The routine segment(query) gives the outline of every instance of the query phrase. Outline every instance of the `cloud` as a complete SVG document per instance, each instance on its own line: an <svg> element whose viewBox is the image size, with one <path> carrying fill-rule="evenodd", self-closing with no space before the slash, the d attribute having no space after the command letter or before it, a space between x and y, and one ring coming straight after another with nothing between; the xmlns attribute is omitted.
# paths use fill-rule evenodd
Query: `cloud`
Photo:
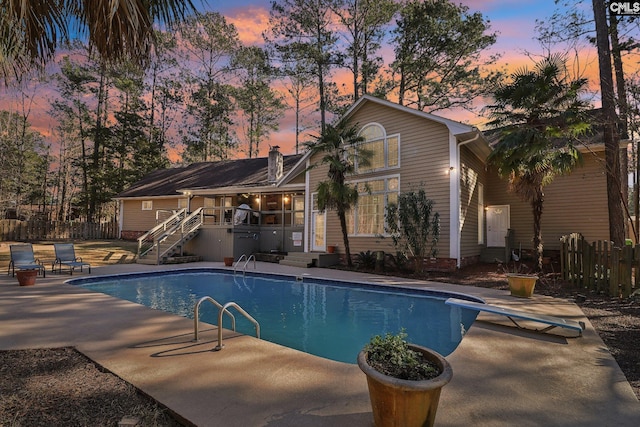
<svg viewBox="0 0 640 427"><path fill-rule="evenodd" d="M268 27L269 17L269 12L267 9L258 7L251 7L232 10L225 14L227 21L235 26L238 31L240 40L245 44L250 45L261 45L264 41L261 33Z"/></svg>

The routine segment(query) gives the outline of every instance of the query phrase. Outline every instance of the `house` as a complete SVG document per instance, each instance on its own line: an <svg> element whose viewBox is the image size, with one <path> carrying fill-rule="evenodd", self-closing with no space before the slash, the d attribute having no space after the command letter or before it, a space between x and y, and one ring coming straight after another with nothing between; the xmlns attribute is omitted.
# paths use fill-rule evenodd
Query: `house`
<svg viewBox="0 0 640 427"><path fill-rule="evenodd" d="M185 167L166 169L153 172L118 195L120 235L123 239L138 239L140 244L139 257L154 263L179 251L199 254L205 261L221 260L225 257L258 252L273 252L302 250L302 234L304 227L304 199L305 187L304 176L299 165L302 155L282 156L277 145L270 149L268 158L259 158L196 163ZM166 246L157 250L152 248L157 244ZM183 226L188 223L189 227L188 233ZM174 227L183 224L179 230Z"/></svg>
<svg viewBox="0 0 640 427"><path fill-rule="evenodd" d="M533 230L530 206L508 191L507 185L486 163L492 148L483 133L475 127L365 95L346 112L344 118L356 125L365 139L364 148L373 153L370 165L357 168L350 181L361 189L357 206L348 215L348 231L352 254L369 250L395 251L390 238L384 238L384 207L400 193L423 186L440 216L441 228L436 259L431 260L431 268L450 270L485 259L504 258L513 250L530 250ZM193 212L199 208L204 219L197 236L184 247L208 260L221 260L223 256L275 251L317 253L324 253L329 245L342 247L342 236L336 212L320 212L317 208L315 189L327 177L327 166L318 165L321 155L282 156L275 146L266 158L194 164L185 168L158 171L148 176L119 195L123 238L135 238L154 227L176 211ZM560 236L578 231L590 240L608 239L608 221L605 174L603 164L604 148L596 144L585 148L583 165L567 176L558 177L546 188L542 228L545 249L558 249ZM248 212L237 225L231 219Z"/></svg>

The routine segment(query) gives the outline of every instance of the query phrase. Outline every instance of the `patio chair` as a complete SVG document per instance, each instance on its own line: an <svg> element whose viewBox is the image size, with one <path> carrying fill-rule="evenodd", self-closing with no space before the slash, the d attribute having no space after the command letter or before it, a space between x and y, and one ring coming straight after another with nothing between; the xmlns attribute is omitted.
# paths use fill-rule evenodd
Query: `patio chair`
<svg viewBox="0 0 640 427"><path fill-rule="evenodd" d="M61 272L62 266L68 267L71 276L76 267L80 267L80 271L83 271L84 266L88 266L88 272L91 273L91 267L89 263L83 262L81 257L76 257L73 243L54 243L55 256L56 258L52 270L55 271L55 266L58 265L58 271Z"/></svg>
<svg viewBox="0 0 640 427"><path fill-rule="evenodd" d="M32 244L30 242L25 244L14 244L10 245L10 261L8 269L8 275L10 271L13 277L15 274L15 270L38 270L38 273L42 273L43 277L46 277L46 270L43 263L39 260L35 258Z"/></svg>

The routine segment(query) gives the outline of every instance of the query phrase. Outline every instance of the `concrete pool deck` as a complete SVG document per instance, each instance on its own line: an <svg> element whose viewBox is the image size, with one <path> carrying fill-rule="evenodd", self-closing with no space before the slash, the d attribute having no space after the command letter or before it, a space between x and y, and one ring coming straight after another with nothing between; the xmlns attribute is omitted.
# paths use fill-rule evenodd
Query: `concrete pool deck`
<svg viewBox="0 0 640 427"><path fill-rule="evenodd" d="M193 342L193 321L63 283L70 275L48 273L46 278L39 277L34 287L20 287L12 276L0 275L0 350L72 346L165 405L187 421L199 426L372 426L372 418L365 377L356 365L330 361L254 338L225 331L225 348L217 353L210 350L218 343L216 326L202 325L199 343ZM508 320L481 313L453 354L447 357L453 368L453 379L443 390L436 420L437 426L640 426L640 404L614 359L580 309L572 302L540 296L527 300L510 297L509 292L324 269L301 269L259 262L257 271L375 283L403 285L466 293L503 306L584 321L587 326L582 338L567 338L562 330L545 334L522 331L510 326ZM131 272L202 267L224 268L221 263L197 263L175 266L114 265L94 268L91 276ZM88 276L76 273L73 278Z"/></svg>

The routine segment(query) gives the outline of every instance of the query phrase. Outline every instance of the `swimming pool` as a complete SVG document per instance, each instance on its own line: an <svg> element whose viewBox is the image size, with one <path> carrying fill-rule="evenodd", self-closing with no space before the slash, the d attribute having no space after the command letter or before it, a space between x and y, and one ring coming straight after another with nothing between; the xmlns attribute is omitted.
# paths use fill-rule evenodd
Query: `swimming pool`
<svg viewBox="0 0 640 427"><path fill-rule="evenodd" d="M444 301L451 296L480 301L476 298L463 294L356 283L350 283L308 278L249 273L244 277L224 270L206 269L182 269L163 272L141 273L74 279L68 283L192 319L194 306L201 297L210 296L222 304L233 301L239 305L259 322L262 339L330 359L355 364L357 354L373 335L395 333L404 328L408 335L407 340L433 349L446 356L455 349L478 313L446 305ZM205 302L200 308L200 320L212 324L217 324L218 308ZM240 315L236 315L237 331L255 337L255 326ZM230 329L230 321L225 316L223 326Z"/></svg>

